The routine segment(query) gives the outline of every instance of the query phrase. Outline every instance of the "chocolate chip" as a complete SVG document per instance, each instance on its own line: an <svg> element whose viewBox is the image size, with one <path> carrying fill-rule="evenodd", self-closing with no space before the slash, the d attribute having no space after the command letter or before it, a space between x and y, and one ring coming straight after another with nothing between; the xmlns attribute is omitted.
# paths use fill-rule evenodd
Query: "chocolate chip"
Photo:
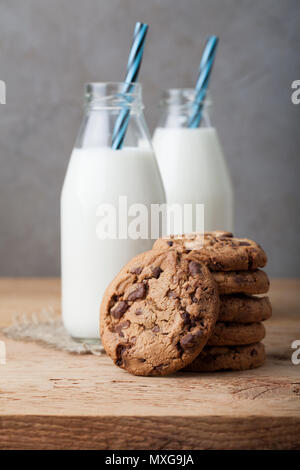
<svg viewBox="0 0 300 470"><path fill-rule="evenodd" d="M254 349L252 349L250 355L251 353L252 358L254 356L257 356L257 351Z"/></svg>
<svg viewBox="0 0 300 470"><path fill-rule="evenodd" d="M173 291L168 291L167 296L169 298L177 298L177 294Z"/></svg>
<svg viewBox="0 0 300 470"><path fill-rule="evenodd" d="M128 300L131 301L135 301L135 300L144 298L146 294L147 290L146 285L141 283L137 283L135 287L136 287L134 291L131 292L128 296Z"/></svg>
<svg viewBox="0 0 300 470"><path fill-rule="evenodd" d="M200 330L199 330L194 333L189 333L182 337L180 341L180 344L183 350L195 347L198 343L199 339L202 335L202 331Z"/></svg>
<svg viewBox="0 0 300 470"><path fill-rule="evenodd" d="M240 242L237 244L240 246L250 246L252 245L248 242L244 241Z"/></svg>
<svg viewBox="0 0 300 470"><path fill-rule="evenodd" d="M142 267L136 267L130 270L132 271L129 271L133 274L137 274L137 275L141 274L141 273L143 269Z"/></svg>
<svg viewBox="0 0 300 470"><path fill-rule="evenodd" d="M186 334L188 335L183 336L183 338L181 338L180 343L181 347L184 349L189 348L187 347L192 347L194 344L194 338L192 334L190 333Z"/></svg>
<svg viewBox="0 0 300 470"><path fill-rule="evenodd" d="M152 329L153 333L154 331L155 333L160 331L160 327L157 325L155 325Z"/></svg>
<svg viewBox="0 0 300 470"><path fill-rule="evenodd" d="M117 305L110 310L110 314L116 319L120 319L124 314L128 308L128 303L125 301L120 301Z"/></svg>
<svg viewBox="0 0 300 470"><path fill-rule="evenodd" d="M159 267L156 267L152 268L153 277L157 279L159 278L162 271L163 270Z"/></svg>
<svg viewBox="0 0 300 470"><path fill-rule="evenodd" d="M130 325L132 323L128 320L125 321L120 323L115 327L115 331L118 333L119 333L120 336L124 337L124 335L122 331L123 329L127 329Z"/></svg>
<svg viewBox="0 0 300 470"><path fill-rule="evenodd" d="M198 299L194 296L192 298L192 302L194 303L198 303Z"/></svg>
<svg viewBox="0 0 300 470"><path fill-rule="evenodd" d="M123 363L123 356L125 351L130 347L129 345L119 344L118 344L116 348L116 356L117 358L115 362L116 365L121 366Z"/></svg>
<svg viewBox="0 0 300 470"><path fill-rule="evenodd" d="M172 247L173 245L173 241L169 241L167 242L168 246Z"/></svg>
<svg viewBox="0 0 300 470"><path fill-rule="evenodd" d="M189 314L186 312L184 312L180 314L182 318L184 321L184 325L186 325L190 324L191 320L191 318Z"/></svg>
<svg viewBox="0 0 300 470"><path fill-rule="evenodd" d="M138 358L139 362L143 363L146 362L146 359L142 358Z"/></svg>
<svg viewBox="0 0 300 470"><path fill-rule="evenodd" d="M136 315L141 315L143 313L142 309L137 309L135 312Z"/></svg>
<svg viewBox="0 0 300 470"><path fill-rule="evenodd" d="M202 272L201 265L198 263L194 261L190 261L189 264L189 271L192 276L203 273Z"/></svg>
<svg viewBox="0 0 300 470"><path fill-rule="evenodd" d="M217 239L219 239L232 238L233 237L233 233L229 232L224 232L219 236L217 236Z"/></svg>

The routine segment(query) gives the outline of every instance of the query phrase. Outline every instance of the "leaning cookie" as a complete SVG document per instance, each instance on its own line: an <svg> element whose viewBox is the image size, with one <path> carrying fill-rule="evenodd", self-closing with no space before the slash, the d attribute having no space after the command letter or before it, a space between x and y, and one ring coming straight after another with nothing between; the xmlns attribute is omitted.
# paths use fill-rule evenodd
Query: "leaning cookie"
<svg viewBox="0 0 300 470"><path fill-rule="evenodd" d="M269 289L269 280L267 274L263 271L259 269L255 271L245 271L217 272L212 272L214 278L218 285L220 295L221 294L232 294L241 293L254 295L257 294L262 294L266 293Z"/></svg>
<svg viewBox="0 0 300 470"><path fill-rule="evenodd" d="M100 326L103 346L116 365L135 375L167 375L186 366L200 353L211 335L219 312L219 298L217 286L208 268L199 262L193 253L180 253L175 250L163 251L155 250L138 255L126 265L108 287L102 300Z"/></svg>
<svg viewBox="0 0 300 470"><path fill-rule="evenodd" d="M216 232L195 233L158 239L153 245L153 249L168 249L171 247L181 251L187 252L191 250L198 251L201 261L207 265L211 271L219 271L254 270L265 266L267 262L267 257L263 249L255 242L249 239L233 237L230 232L214 231Z"/></svg>
<svg viewBox="0 0 300 470"><path fill-rule="evenodd" d="M267 296L262 297L258 297L241 294L237 294L235 295L222 295L220 299L221 301L219 317L219 321L226 322L248 323L265 321L271 317L272 313L272 309L270 301Z"/></svg>
<svg viewBox="0 0 300 470"><path fill-rule="evenodd" d="M265 349L262 343L253 344L244 346L214 347L207 346L194 361L184 368L183 371L190 372L204 372L230 370L241 371L255 368L261 366L265 361Z"/></svg>
<svg viewBox="0 0 300 470"><path fill-rule="evenodd" d="M243 345L250 344L254 343L259 342L265 337L265 326L261 323L250 323L246 324L236 323L229 323L217 322L214 329L213 333L209 339L207 344L211 346L220 346Z"/></svg>

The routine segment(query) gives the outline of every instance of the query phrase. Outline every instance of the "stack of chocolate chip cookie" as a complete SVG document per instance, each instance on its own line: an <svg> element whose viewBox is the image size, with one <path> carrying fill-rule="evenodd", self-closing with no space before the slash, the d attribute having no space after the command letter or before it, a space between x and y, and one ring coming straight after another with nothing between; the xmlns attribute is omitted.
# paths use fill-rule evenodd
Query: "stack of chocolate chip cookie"
<svg viewBox="0 0 300 470"><path fill-rule="evenodd" d="M220 297L220 310L218 319L213 332L206 345L197 358L183 370L192 371L242 370L253 368L262 365L265 359L264 345L260 341L265 337L265 329L262 322L270 318L272 311L269 297L256 295L266 293L269 288L269 280L265 272L260 269L266 265L267 259L265 253L261 247L253 241L246 239L234 238L230 232L208 232L203 235L196 234L157 240L154 245L154 249L175 249L186 253L192 250L198 254L199 258L210 270L218 286Z"/></svg>
<svg viewBox="0 0 300 470"><path fill-rule="evenodd" d="M122 269L106 290L101 306L100 327L103 346L116 365L136 375L166 375L181 369L187 371L245 370L261 365L265 358L264 345L260 342L266 334L262 322L271 316L271 306L268 298L256 295L266 293L269 287L268 277L260 268L264 267L267 261L265 253L259 245L247 239L234 238L230 232L207 232L203 235L195 234L160 239L155 242L153 249L134 258Z"/></svg>

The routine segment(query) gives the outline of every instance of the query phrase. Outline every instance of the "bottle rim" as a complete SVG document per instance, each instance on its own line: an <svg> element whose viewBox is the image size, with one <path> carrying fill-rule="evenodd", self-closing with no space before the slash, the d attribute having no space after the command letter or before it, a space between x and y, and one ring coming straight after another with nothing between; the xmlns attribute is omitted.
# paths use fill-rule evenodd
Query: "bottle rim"
<svg viewBox="0 0 300 470"><path fill-rule="evenodd" d="M159 105L163 107L169 106L170 107L182 108L189 107L194 104L195 96L195 88L171 88L169 89L165 89L162 93ZM212 106L212 101L211 96L208 91L206 97L204 101L204 107L206 108Z"/></svg>
<svg viewBox="0 0 300 470"><path fill-rule="evenodd" d="M121 109L125 107L132 108L142 108L142 85L138 82L89 82L85 84L85 103L88 108L115 109Z"/></svg>

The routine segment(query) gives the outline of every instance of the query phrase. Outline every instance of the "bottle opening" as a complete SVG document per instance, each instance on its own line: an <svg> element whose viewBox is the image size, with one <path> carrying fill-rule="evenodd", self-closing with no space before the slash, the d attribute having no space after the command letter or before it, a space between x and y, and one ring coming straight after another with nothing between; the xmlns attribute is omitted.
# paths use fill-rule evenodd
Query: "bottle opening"
<svg viewBox="0 0 300 470"><path fill-rule="evenodd" d="M85 84L85 102L88 107L95 108L110 109L108 108L121 109L125 107L131 108L134 107L142 107L142 88L140 83L122 82L94 82Z"/></svg>
<svg viewBox="0 0 300 470"><path fill-rule="evenodd" d="M175 89L170 89L164 90L160 103L161 106L166 107L164 106L190 108L194 104L195 98L195 89L191 89L187 88L181 89L173 88ZM204 108L210 107L212 103L211 98L209 92L208 92L204 102Z"/></svg>

